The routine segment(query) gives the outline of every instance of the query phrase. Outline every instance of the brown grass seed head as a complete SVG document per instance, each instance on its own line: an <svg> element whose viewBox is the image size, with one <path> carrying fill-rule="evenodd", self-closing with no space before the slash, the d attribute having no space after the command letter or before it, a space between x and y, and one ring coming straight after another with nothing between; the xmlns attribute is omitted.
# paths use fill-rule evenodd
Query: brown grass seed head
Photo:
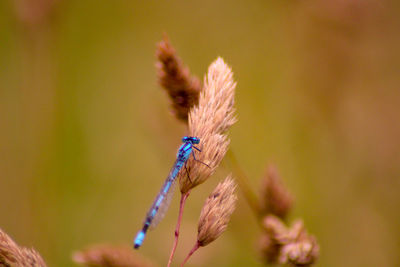
<svg viewBox="0 0 400 267"><path fill-rule="evenodd" d="M219 237L226 229L232 213L233 213L237 199L237 197L234 192L236 187L236 185L230 174L224 181L218 184L214 191L210 194L205 203L202 209L199 220L198 227L198 234L197 241L200 246L205 246L207 245Z"/></svg>
<svg viewBox="0 0 400 267"><path fill-rule="evenodd" d="M30 267L46 267L46 265L40 254L33 249L30 249L18 246L7 234L0 229L0 266L7 266Z"/></svg>
<svg viewBox="0 0 400 267"><path fill-rule="evenodd" d="M280 176L275 166L271 165L267 168L266 174L262 182L260 198L260 209L261 215L265 215L272 214L284 219L287 215L291 209L293 205L293 196L284 185Z"/></svg>
<svg viewBox="0 0 400 267"><path fill-rule="evenodd" d="M197 162L191 157L186 164L190 175L190 179L185 171L180 172L179 176L181 192L185 193L208 179L215 171L225 155L228 149L229 141L226 132L237 120L234 114L234 96L236 84L233 79L233 74L228 65L224 62L222 58L217 58L210 66L204 83L204 87L200 95L198 104L190 110L189 117L189 135L200 138L200 142L199 147L202 151L196 154ZM205 163L201 165L198 161Z"/></svg>
<svg viewBox="0 0 400 267"><path fill-rule="evenodd" d="M103 244L98 244L74 253L72 257L74 262L87 266L119 267L148 267L153 266L150 262L144 259L130 247L126 246L119 246Z"/></svg>
<svg viewBox="0 0 400 267"><path fill-rule="evenodd" d="M262 252L268 263L272 263L289 264L297 266L308 266L314 264L319 255L319 246L315 237L307 233L307 232L302 221L298 220L292 224L291 228L287 228L280 218L272 215L269 215L264 218L263 224L266 230L260 241L261 241L260 246Z"/></svg>
<svg viewBox="0 0 400 267"><path fill-rule="evenodd" d="M187 123L189 110L196 104L198 103L198 99L201 88L200 80L196 77L190 74L189 68L185 67L175 50L170 43L168 38L165 34L163 39L157 46L156 55L158 60L156 64L158 80L159 83L165 90L168 94L172 103L172 111L176 117L178 119Z"/></svg>

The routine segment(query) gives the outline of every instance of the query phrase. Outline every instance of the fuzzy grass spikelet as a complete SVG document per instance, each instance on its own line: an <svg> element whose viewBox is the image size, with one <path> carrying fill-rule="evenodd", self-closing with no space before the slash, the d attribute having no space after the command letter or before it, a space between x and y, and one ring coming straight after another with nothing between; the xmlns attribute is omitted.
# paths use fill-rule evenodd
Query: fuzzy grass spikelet
<svg viewBox="0 0 400 267"><path fill-rule="evenodd" d="M309 266L316 262L319 255L319 246L315 237L307 233L303 223L301 220L297 220L292 224L291 228L287 228L281 220L281 219L272 215L270 215L265 217L264 222L264 226L266 231L264 235L261 239L261 250L268 263L290 264L294 266Z"/></svg>
<svg viewBox="0 0 400 267"><path fill-rule="evenodd" d="M18 246L7 234L0 229L0 266L4 266L9 267L9 266L16 267L46 267L46 265L40 254L33 249L26 248Z"/></svg>
<svg viewBox="0 0 400 267"><path fill-rule="evenodd" d="M107 245L103 245L95 245L86 249L80 251L73 254L73 258L74 262L81 264L85 266L96 267L149 267L154 266L146 260L141 258L139 254L135 253L130 247L124 246L117 246Z"/></svg>
<svg viewBox="0 0 400 267"><path fill-rule="evenodd" d="M225 132L237 121L234 114L234 95L236 84L233 79L233 74L228 65L224 62L222 58L217 58L210 66L204 83L204 87L200 95L198 105L191 109L189 116L189 135L200 138L200 148L202 152L196 154L197 160L190 158L187 163L187 168L190 174L190 179L185 172L181 172L179 176L181 192L186 193L196 186L204 182L213 174L228 150L229 140ZM205 163L199 165L199 161Z"/></svg>
<svg viewBox="0 0 400 267"><path fill-rule="evenodd" d="M230 220L230 218L235 208L237 197L235 194L236 185L230 174L223 182L219 183L212 193L208 197L202 209L199 219L197 241L181 265L183 267L190 257L201 247L203 247L209 244L215 240L225 231Z"/></svg>
<svg viewBox="0 0 400 267"><path fill-rule="evenodd" d="M171 45L167 36L165 34L163 40L158 44L156 52L157 60L156 67L158 71L158 83L167 91L172 103L172 111L176 117L178 119L187 123L188 119L188 115L190 108L197 104L200 91L201 91L201 85L200 80L196 77L191 75L189 69L183 65L182 61L177 55L175 50Z"/></svg>
<svg viewBox="0 0 400 267"><path fill-rule="evenodd" d="M260 211L263 215L272 214L284 219L288 213L291 209L293 204L293 196L289 192L285 186L283 185L282 180L275 166L271 165L267 168L266 175L262 182L261 190L260 203Z"/></svg>
<svg viewBox="0 0 400 267"><path fill-rule="evenodd" d="M227 225L234 210L237 199L237 197L234 193L236 187L235 183L230 175L222 182L218 184L214 191L210 194L205 203L202 209L199 220L198 227L198 235L197 240L200 246L205 246L212 242L220 236L226 229Z"/></svg>

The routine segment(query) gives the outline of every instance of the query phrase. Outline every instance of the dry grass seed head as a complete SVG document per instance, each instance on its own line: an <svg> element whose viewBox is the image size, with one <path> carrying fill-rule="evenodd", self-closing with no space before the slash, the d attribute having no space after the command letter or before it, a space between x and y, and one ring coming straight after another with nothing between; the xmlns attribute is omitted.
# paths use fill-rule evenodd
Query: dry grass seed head
<svg viewBox="0 0 400 267"><path fill-rule="evenodd" d="M45 267L46 265L39 253L34 250L18 246L7 234L0 229L0 266L7 266L30 267Z"/></svg>
<svg viewBox="0 0 400 267"><path fill-rule="evenodd" d="M281 264L285 264L289 263L296 266L308 266L314 264L319 255L319 247L315 237L307 233L307 232L302 221L300 220L295 221L290 228L286 227L279 217L269 215L264 218L263 224L266 230L265 235L261 237L261 242L265 242L260 244L261 250L268 263L274 263L278 262Z"/></svg>
<svg viewBox="0 0 400 267"><path fill-rule="evenodd" d="M293 206L293 196L289 192L285 186L283 185L282 180L275 166L271 165L267 168L267 171L261 187L260 206L260 210L262 213L262 215L272 214L284 219Z"/></svg>
<svg viewBox="0 0 400 267"><path fill-rule="evenodd" d="M139 254L135 253L130 247L123 246L101 245L95 245L81 251L73 253L73 261L80 264L87 266L118 267L147 267L154 266L146 260L141 258Z"/></svg>
<svg viewBox="0 0 400 267"><path fill-rule="evenodd" d="M219 237L225 230L232 214L235 208L237 198L234 193L236 186L230 174L224 181L218 184L214 191L210 194L205 203L202 209L199 220L198 229L198 234L197 241L200 246L205 246L213 241Z"/></svg>
<svg viewBox="0 0 400 267"><path fill-rule="evenodd" d="M156 55L158 60L156 64L158 79L159 84L167 91L172 103L172 111L177 118L178 119L187 123L189 110L198 102L199 94L201 90L201 84L198 78L191 75L189 69L183 65L182 61L177 55L175 50L170 43L168 38L165 34L163 40L157 45Z"/></svg>
<svg viewBox="0 0 400 267"><path fill-rule="evenodd" d="M318 258L319 254L319 247L316 240L314 236L310 236L306 239L295 243L290 243L282 247L279 263L289 263L295 266L309 266L315 263Z"/></svg>
<svg viewBox="0 0 400 267"><path fill-rule="evenodd" d="M300 220L296 220L288 231L286 238L286 240L282 240L282 244L284 244L281 250L280 255L279 262L283 264L284 263L289 263L296 266L309 266L315 263L319 256L319 246L315 237L307 232L302 221Z"/></svg>
<svg viewBox="0 0 400 267"><path fill-rule="evenodd" d="M199 146L202 151L201 153L196 153L197 160L207 164L207 166L198 162L191 158L187 163L187 168L190 174L190 180L187 176L186 172L181 172L179 176L180 180L181 192L186 193L191 189L207 180L213 174L228 150L229 140L225 132L237 121L234 115L234 95L236 84L233 79L233 74L228 65L224 62L222 58L219 58L210 65L205 81L204 89L200 94L198 105L191 109L189 116L189 135L200 138L200 142Z"/></svg>

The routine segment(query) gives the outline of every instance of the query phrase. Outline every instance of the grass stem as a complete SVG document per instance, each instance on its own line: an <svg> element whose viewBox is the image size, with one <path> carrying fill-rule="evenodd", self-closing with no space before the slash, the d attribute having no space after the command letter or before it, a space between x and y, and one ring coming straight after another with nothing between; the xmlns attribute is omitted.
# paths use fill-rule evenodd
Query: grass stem
<svg viewBox="0 0 400 267"><path fill-rule="evenodd" d="M187 199L190 193L190 191L181 194L181 198L180 202L179 213L175 231L175 237L173 245L168 262L168 265L166 266L170 267L171 264L177 247L179 236L180 226L183 214L184 207Z"/></svg>
<svg viewBox="0 0 400 267"><path fill-rule="evenodd" d="M196 250L197 251L200 246L200 244L197 240L196 243L185 259L181 265L181 267L183 267L185 264L193 254Z"/></svg>
<svg viewBox="0 0 400 267"><path fill-rule="evenodd" d="M234 154L230 148L227 153L227 157L230 163L232 171L234 172L235 176L248 204L253 211L257 218L257 221L259 221L261 214L257 196L251 188L249 184L247 176L241 168Z"/></svg>

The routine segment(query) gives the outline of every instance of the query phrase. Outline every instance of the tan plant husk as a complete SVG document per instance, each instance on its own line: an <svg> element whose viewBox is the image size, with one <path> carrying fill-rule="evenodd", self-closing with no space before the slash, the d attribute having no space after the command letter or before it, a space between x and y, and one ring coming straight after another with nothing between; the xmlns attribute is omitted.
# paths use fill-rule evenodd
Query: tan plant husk
<svg viewBox="0 0 400 267"><path fill-rule="evenodd" d="M44 261L39 253L33 249L18 246L5 232L0 229L0 266L27 267L47 267Z"/></svg>
<svg viewBox="0 0 400 267"><path fill-rule="evenodd" d="M235 208L237 198L234 192L236 187L236 183L233 180L230 174L223 182L219 183L212 193L209 196L204 204L199 218L197 239L193 247L181 265L184 266L191 256L201 247L203 247L209 244L218 238L226 229L231 216Z"/></svg>
<svg viewBox="0 0 400 267"><path fill-rule="evenodd" d="M201 149L201 153L196 153L196 160L192 157L187 161L186 168L190 176L190 178L186 171L181 171L179 176L181 192L185 193L205 181L214 173L228 150L229 140L225 132L236 122L236 118L234 114L234 95L236 84L233 79L233 74L228 65L224 62L222 58L217 58L209 67L207 75L205 79L204 88L200 94L198 105L191 109L189 116L189 135L200 138L199 148Z"/></svg>
<svg viewBox="0 0 400 267"><path fill-rule="evenodd" d="M271 263L290 264L296 266L310 266L319 258L319 246L315 237L307 233L307 232L302 221L300 220L295 221L290 228L287 228L281 220L281 219L273 215L267 215L264 219L265 232L260 240L260 248L267 262Z"/></svg>
<svg viewBox="0 0 400 267"><path fill-rule="evenodd" d="M275 166L271 165L267 169L266 175L262 181L261 189L260 202L260 211L264 217L266 214L272 214L278 216L284 220L291 209L293 205L293 197L287 189L283 184L282 180Z"/></svg>
<svg viewBox="0 0 400 267"><path fill-rule="evenodd" d="M198 226L198 235L197 239L200 246L205 246L213 241L219 237L226 229L231 216L234 210L237 199L236 195L234 193L236 187L236 183L235 183L232 178L230 174L223 182L219 183L212 193L209 196L203 206L200 216Z"/></svg>
<svg viewBox="0 0 400 267"><path fill-rule="evenodd" d="M154 266L150 261L142 258L139 254L132 250L132 248L125 246L119 246L104 244L98 244L74 253L73 258L74 262L81 264L85 266L96 267L149 267Z"/></svg>
<svg viewBox="0 0 400 267"><path fill-rule="evenodd" d="M158 82L168 94L171 100L172 110L177 119L187 123L189 110L196 104L198 103L199 94L201 90L201 84L198 78L190 74L189 68L185 67L182 61L177 55L175 50L170 43L168 37L164 34L163 40L158 44L156 52L157 60L156 66L157 70Z"/></svg>

